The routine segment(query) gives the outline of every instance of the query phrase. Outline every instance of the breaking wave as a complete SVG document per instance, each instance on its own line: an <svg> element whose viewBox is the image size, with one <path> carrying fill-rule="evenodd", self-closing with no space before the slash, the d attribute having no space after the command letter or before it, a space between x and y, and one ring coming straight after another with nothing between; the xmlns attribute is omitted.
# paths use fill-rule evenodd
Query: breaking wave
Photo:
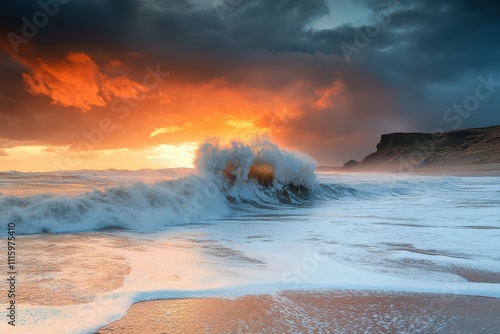
<svg viewBox="0 0 500 334"><path fill-rule="evenodd" d="M5 230L8 223L15 222L18 234L76 232L115 228L139 230L154 230L178 224L188 224L206 219L220 217L228 213L235 203L293 203L304 199L318 184L314 172L316 164L312 159L304 155L287 152L266 139L255 138L248 141L212 139L200 145L195 158L196 171L182 177L172 179L172 173L167 174L170 179L149 183L140 182L119 184L74 195L56 194L52 192L37 193L26 196L0 194L0 228ZM121 171L77 171L79 172L34 173L4 172L1 179L15 178L15 185L27 187L34 182L40 183L37 187L43 191L47 190L41 184L65 184L71 179L69 185L78 184L78 178L97 185L102 183L101 173L108 177Z"/></svg>

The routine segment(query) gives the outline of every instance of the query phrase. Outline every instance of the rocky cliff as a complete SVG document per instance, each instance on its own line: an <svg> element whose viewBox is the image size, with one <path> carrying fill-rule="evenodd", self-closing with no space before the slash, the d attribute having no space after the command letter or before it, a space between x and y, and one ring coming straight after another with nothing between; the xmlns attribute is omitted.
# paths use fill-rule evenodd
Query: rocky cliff
<svg viewBox="0 0 500 334"><path fill-rule="evenodd" d="M377 150L386 149L393 147L403 147L414 146L416 142L422 142L428 140L430 140L434 137L430 134L420 133L394 133L390 134L385 134L381 136L381 140L379 144L377 144Z"/></svg>
<svg viewBox="0 0 500 334"><path fill-rule="evenodd" d="M408 171L423 169L431 167L456 166L491 164L500 164L500 126L493 127L461 130L436 135L424 133L395 133L382 135L380 142L377 146L377 151L367 156L360 162L350 161L344 165L344 169L355 170L374 169Z"/></svg>

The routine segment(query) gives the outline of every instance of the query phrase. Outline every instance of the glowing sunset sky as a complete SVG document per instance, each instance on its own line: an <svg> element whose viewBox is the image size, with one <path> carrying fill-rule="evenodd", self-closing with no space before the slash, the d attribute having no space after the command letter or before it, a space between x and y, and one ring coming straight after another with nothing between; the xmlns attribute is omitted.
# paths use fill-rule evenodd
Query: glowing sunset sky
<svg viewBox="0 0 500 334"><path fill-rule="evenodd" d="M29 1L3 0L0 4L0 170L45 171L63 169L96 169L107 168L132 169L189 166L197 143L210 136L233 137L265 132L284 148L305 152L322 164L339 165L352 158L359 159L373 151L381 133L401 131L431 131L437 127L447 131L460 128L500 124L500 92L493 91L472 113L445 112L475 92L479 76L500 82L499 5L491 0L478 3L472 1L278 0L203 1L199 0L55 0ZM360 31L367 45L358 44Z"/></svg>

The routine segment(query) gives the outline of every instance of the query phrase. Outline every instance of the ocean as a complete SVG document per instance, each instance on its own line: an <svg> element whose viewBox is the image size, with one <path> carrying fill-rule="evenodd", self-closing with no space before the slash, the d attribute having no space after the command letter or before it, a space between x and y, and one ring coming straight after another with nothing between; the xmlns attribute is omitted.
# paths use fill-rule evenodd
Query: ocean
<svg viewBox="0 0 500 334"><path fill-rule="evenodd" d="M314 161L273 147L257 154L246 147L237 145L228 150L213 146L202 148L198 153L195 169L68 171L42 173L0 172L0 210L1 252L7 252L8 226L15 226L16 270L16 331L3 320L0 324L1 333L92 333L101 327L124 316L134 302L157 299L195 297L218 297L233 298L244 295L270 293L286 290L328 290L426 293L500 298L500 251L500 177L472 177L428 176L404 174L315 172ZM0 299L2 309L7 308L7 295L3 293ZM257 176L246 178L253 165L261 166L253 171ZM274 183L266 182L271 166Z"/></svg>

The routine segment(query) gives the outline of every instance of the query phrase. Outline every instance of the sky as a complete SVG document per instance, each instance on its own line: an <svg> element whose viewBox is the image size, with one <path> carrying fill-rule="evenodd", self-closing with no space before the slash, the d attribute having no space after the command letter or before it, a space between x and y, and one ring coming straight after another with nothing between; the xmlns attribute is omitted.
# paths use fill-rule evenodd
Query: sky
<svg viewBox="0 0 500 334"><path fill-rule="evenodd" d="M0 170L43 171L74 169L130 169L192 166L193 151L207 137L243 137L266 134L285 149L307 153L321 165L340 165L351 159L359 160L374 150L382 133L414 131L447 131L500 124L500 4L493 1L451 0L435 1L371 0L130 0L1 0L0 8Z"/></svg>

